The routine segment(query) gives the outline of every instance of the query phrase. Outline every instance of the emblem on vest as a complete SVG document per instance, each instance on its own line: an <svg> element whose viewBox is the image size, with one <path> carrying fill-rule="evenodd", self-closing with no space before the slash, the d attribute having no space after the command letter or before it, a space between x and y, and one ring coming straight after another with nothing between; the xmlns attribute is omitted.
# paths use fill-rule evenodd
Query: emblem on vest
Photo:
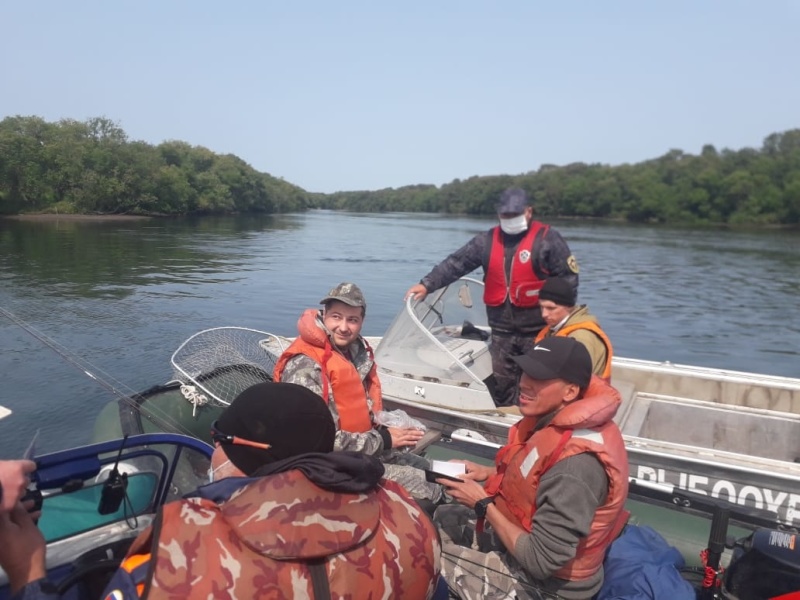
<svg viewBox="0 0 800 600"><path fill-rule="evenodd" d="M522 250L519 254L519 258L521 263L526 263L530 260L531 256L531 252L529 250L525 249L526 250Z"/></svg>

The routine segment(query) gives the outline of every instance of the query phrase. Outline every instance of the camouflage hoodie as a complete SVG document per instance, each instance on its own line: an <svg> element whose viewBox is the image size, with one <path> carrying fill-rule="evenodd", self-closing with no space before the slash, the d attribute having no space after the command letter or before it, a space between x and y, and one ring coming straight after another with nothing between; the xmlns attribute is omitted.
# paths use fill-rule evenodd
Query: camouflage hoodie
<svg viewBox="0 0 800 600"><path fill-rule="evenodd" d="M431 598L438 580L440 553L439 537L431 522L398 484L378 478L383 471L378 460L361 454L336 452L325 455L305 455L270 465L264 477L227 479L201 489L203 496L166 504L155 526L136 539L126 560L107 589L107 599L160 598L314 598L328 589L331 598L360 597ZM218 502L212 498L234 487L229 498ZM354 487L363 491L340 491Z"/></svg>

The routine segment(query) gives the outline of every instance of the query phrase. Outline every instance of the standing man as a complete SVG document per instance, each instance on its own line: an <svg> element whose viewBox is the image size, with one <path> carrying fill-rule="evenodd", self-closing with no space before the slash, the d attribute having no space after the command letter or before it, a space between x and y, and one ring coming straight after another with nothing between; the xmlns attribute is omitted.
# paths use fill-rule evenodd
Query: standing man
<svg viewBox="0 0 800 600"><path fill-rule="evenodd" d="M424 469L429 467L429 462L423 458L397 449L414 446L423 436L423 431L414 428L384 427L375 422L375 416L382 408L381 386L371 346L361 335L367 305L363 293L356 284L343 282L331 290L320 302L324 308L305 310L298 322L298 336L279 358L274 369L274 380L302 385L320 396L328 406L336 425L335 450L356 451L379 457L385 464L387 478L399 482L417 499L436 503L443 499L443 491L440 485L426 481Z"/></svg>
<svg viewBox="0 0 800 600"><path fill-rule="evenodd" d="M497 406L509 406L515 404L520 370L510 356L522 354L532 347L535 337L544 325L539 306L539 291L546 279L553 277L563 277L578 291L578 265L566 242L556 230L533 219L533 209L525 190L511 187L502 193L496 207L500 225L477 235L465 245L449 256L406 292L405 299L412 295L420 301L431 292L450 284L481 266L484 272L484 302L487 308L488 323L492 331L490 349L495 380L494 401Z"/></svg>
<svg viewBox="0 0 800 600"><path fill-rule="evenodd" d="M511 428L507 445L498 451L493 468L466 461L466 474L460 482L439 479L459 505L444 505L437 508L434 519L442 527L443 552L452 559L442 563L448 583L463 598L508 598L515 591L518 598L560 597L570 600L589 600L600 590L604 577L602 561L606 550L625 525L628 515L624 508L628 490L629 465L622 435L613 419L621 403L620 393L592 373L590 356L584 345L569 337L548 337L524 355L515 357L523 372L520 382L520 422Z"/></svg>
<svg viewBox="0 0 800 600"><path fill-rule="evenodd" d="M539 303L546 325L535 338L537 343L549 336L571 337L582 343L588 350L592 360L592 369L593 373L610 382L613 351L611 342L594 315L590 313L587 305L576 306L575 290L569 282L563 278L549 278L540 289Z"/></svg>

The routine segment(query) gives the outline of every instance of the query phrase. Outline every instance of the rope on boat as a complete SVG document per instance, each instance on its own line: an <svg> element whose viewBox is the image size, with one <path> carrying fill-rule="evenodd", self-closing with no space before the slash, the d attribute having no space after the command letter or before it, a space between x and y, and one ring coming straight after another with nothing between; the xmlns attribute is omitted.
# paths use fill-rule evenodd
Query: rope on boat
<svg viewBox="0 0 800 600"><path fill-rule="evenodd" d="M448 552L442 549L441 553L443 558L448 561L459 567L466 573L480 579L479 570L491 572L500 577L512 580L530 595L532 600L543 600L548 599L559 600L562 598L557 594L545 590L517 576L512 575L474 561L466 557ZM454 583L446 581L449 590L458 596L460 596L454 588ZM483 580L484 584L499 591L497 586L488 581ZM465 564L471 565L477 567L477 571L471 571L465 567Z"/></svg>
<svg viewBox="0 0 800 600"><path fill-rule="evenodd" d="M208 404L209 400L207 396L199 392L195 386L189 385L181 382L180 390L183 397L193 405L192 417L196 417L196 411L198 406L204 406Z"/></svg>
<svg viewBox="0 0 800 600"><path fill-rule="evenodd" d="M702 590L706 592L710 591L712 597L716 593L722 582L722 577L724 569L721 565L716 569L713 565L709 564L709 549L705 549L700 552L700 556L703 567L702 566L703 573Z"/></svg>

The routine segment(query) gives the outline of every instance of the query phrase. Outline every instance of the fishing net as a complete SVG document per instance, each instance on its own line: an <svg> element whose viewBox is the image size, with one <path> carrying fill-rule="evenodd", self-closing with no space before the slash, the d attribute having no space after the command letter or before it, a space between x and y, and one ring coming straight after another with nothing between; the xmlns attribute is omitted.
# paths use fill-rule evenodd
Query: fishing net
<svg viewBox="0 0 800 600"><path fill-rule="evenodd" d="M175 378L183 383L181 391L185 397L197 407L209 403L224 406L229 405L241 392L254 384L271 381L275 364L283 350L288 346L289 340L261 331L238 327L220 327L202 331L189 338L174 352L171 361Z"/></svg>

